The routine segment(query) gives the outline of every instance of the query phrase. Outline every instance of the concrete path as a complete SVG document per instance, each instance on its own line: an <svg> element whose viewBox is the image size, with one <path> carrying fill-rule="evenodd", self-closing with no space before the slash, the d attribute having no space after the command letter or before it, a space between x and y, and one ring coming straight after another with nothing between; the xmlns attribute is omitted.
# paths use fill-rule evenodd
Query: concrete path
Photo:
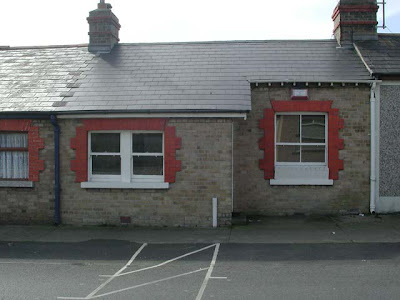
<svg viewBox="0 0 400 300"><path fill-rule="evenodd" d="M296 216L292 217L255 217L249 219L249 224L230 228L204 229L174 228L115 227L87 226L82 227L66 226L26 226L4 225L0 226L0 241L19 242L33 241L38 242L79 242L102 239L111 240L121 240L130 242L159 244L172 243L262 243L266 244L317 243L396 243L400 242L400 215L385 215L380 217L370 216L311 217Z"/></svg>

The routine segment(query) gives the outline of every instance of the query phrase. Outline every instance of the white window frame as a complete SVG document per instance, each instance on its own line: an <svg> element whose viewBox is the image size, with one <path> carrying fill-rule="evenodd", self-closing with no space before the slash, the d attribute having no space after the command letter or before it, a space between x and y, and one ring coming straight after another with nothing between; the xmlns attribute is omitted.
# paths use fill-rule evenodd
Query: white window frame
<svg viewBox="0 0 400 300"><path fill-rule="evenodd" d="M144 131L132 130L95 130L88 132L88 182L82 182L80 187L87 188L123 188L156 189L164 189L169 187L169 183L164 182L165 170L165 132L148 130ZM92 173L92 155L119 155L121 158L121 175L96 175ZM163 175L133 175L133 156L163 156ZM162 153L134 153L132 150L133 134L151 134L154 133L162 134ZM92 152L91 147L91 141L92 133L120 133L120 152L108 152L106 153Z"/></svg>
<svg viewBox="0 0 400 300"><path fill-rule="evenodd" d="M283 113L276 113L274 117L274 126L275 130L274 134L275 148L275 152L274 150L275 156L274 160L276 165L296 165L303 166L305 165L326 166L328 161L328 113L308 112L285 112ZM277 146L281 145L290 146L325 146L325 157L324 162L301 162L302 151L300 149L300 162L277 162ZM325 116L325 143L305 143L301 142L302 138L302 115L306 115ZM299 126L300 142L296 143L284 142L277 142L277 115L290 115L299 116L300 121Z"/></svg>
<svg viewBox="0 0 400 300"><path fill-rule="evenodd" d="M274 119L274 154L275 174L275 178L270 180L270 185L333 185L333 180L329 179L328 156L328 131L329 127L328 120L328 114L323 112L280 112L275 114ZM300 162L277 162L277 145L298 146L325 146L325 162L301 162L301 149L300 152ZM303 143L301 139L302 135L302 130L301 121L303 115L316 115L325 117L325 143ZM300 120L299 124L300 128L299 129L300 137L299 142L295 143L283 142L277 142L277 115L292 115L299 116Z"/></svg>

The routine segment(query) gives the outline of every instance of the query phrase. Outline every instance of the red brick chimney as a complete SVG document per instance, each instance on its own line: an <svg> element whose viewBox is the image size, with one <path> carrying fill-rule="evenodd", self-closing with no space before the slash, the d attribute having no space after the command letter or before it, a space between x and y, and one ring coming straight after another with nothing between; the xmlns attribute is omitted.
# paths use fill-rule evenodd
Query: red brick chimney
<svg viewBox="0 0 400 300"><path fill-rule="evenodd" d="M340 0L333 13L332 18L334 22L334 35L340 46L348 47L352 47L353 42L363 40L377 40L377 16L378 6L376 0Z"/></svg>
<svg viewBox="0 0 400 300"><path fill-rule="evenodd" d="M106 0L100 0L100 2L97 9L90 12L87 20L89 24L89 34L88 32L90 38L88 50L94 53L109 53L112 49L119 41L119 32L120 26L118 18L115 16L111 10L112 6L104 1Z"/></svg>

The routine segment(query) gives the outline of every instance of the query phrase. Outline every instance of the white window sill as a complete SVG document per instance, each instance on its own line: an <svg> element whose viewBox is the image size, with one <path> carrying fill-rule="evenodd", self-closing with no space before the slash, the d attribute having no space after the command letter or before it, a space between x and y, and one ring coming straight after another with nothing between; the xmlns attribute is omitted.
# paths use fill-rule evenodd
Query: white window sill
<svg viewBox="0 0 400 300"><path fill-rule="evenodd" d="M11 180L7 180L1 181L0 179L0 187L15 187L28 188L32 188L33 186L33 182L31 181L27 181Z"/></svg>
<svg viewBox="0 0 400 300"><path fill-rule="evenodd" d="M168 189L169 187L169 183L165 182L102 182L96 181L98 182L82 182L81 184L81 188L103 188L128 189Z"/></svg>
<svg viewBox="0 0 400 300"><path fill-rule="evenodd" d="M270 185L328 185L326 186L333 185L333 180L329 179L329 169L327 166L299 165L277 165L275 168L275 179L270 179Z"/></svg>
<svg viewBox="0 0 400 300"><path fill-rule="evenodd" d="M325 185L330 186L328 185L333 185L333 180L329 179L271 179L270 181L270 185Z"/></svg>

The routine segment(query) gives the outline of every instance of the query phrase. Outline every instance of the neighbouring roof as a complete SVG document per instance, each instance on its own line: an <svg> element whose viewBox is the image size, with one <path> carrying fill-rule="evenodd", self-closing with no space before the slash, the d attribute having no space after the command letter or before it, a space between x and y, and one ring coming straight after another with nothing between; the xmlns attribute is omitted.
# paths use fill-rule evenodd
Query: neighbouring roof
<svg viewBox="0 0 400 300"><path fill-rule="evenodd" d="M375 76L388 75L388 76L393 75L400 76L400 34L378 34L378 40L374 41L367 41L357 42L356 45L363 59L370 70L371 74Z"/></svg>
<svg viewBox="0 0 400 300"><path fill-rule="evenodd" d="M361 81L370 79L370 75L354 50L337 48L336 40L304 40L302 41L246 41L142 44L119 44L108 54L96 56L87 51L87 47L81 46L21 48L12 48L0 50L0 112L36 112L143 111L247 111L251 109L250 82L264 81L303 82Z"/></svg>

